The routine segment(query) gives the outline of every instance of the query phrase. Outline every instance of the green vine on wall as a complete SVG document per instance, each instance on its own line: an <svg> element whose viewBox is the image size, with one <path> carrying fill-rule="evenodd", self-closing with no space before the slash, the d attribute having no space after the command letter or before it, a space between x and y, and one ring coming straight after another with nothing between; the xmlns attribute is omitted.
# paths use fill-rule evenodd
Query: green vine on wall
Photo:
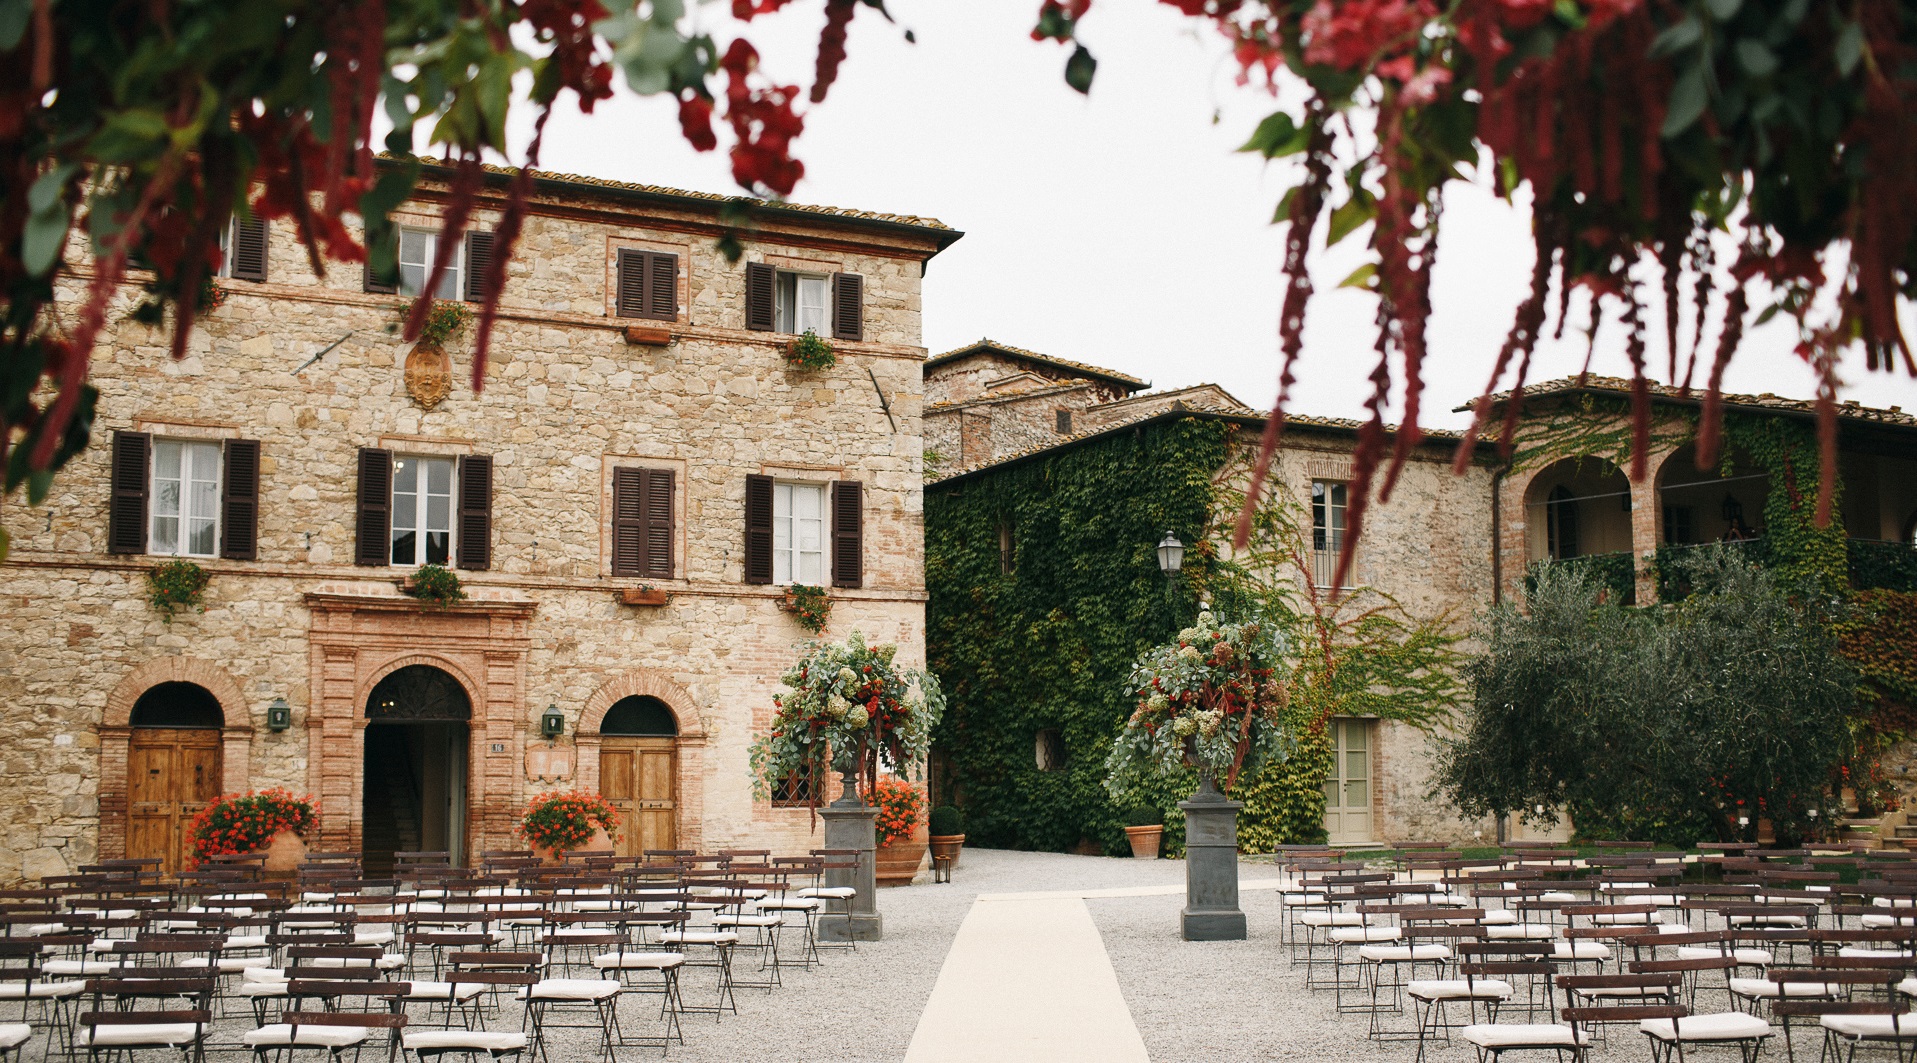
<svg viewBox="0 0 1917 1063"><path fill-rule="evenodd" d="M1813 427L1800 421L1778 417L1726 415L1723 431L1728 442L1748 454L1752 462L1769 474L1769 488L1764 508L1764 535L1769 565L1785 583L1801 582L1835 593L1848 588L1848 553L1839 504L1843 487L1841 477L1833 484L1832 515L1826 527L1818 527L1815 520L1819 482L1819 447Z"/></svg>

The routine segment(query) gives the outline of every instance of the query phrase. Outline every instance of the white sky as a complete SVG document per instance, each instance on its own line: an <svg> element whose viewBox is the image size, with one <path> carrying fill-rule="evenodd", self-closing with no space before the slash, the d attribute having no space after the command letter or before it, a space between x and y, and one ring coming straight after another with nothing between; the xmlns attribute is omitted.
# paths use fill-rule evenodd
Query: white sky
<svg viewBox="0 0 1917 1063"><path fill-rule="evenodd" d="M1221 38L1162 4L1143 0L1100 0L1079 31L1100 62L1089 100L1062 83L1065 48L1028 39L1039 0L889 0L898 28L860 6L843 68L827 102L811 111L796 150L808 169L794 201L938 217L967 235L931 262L924 289L924 343L935 354L983 337L1131 373L1165 388L1215 381L1255 408L1274 398L1282 231L1268 223L1292 171L1234 151L1275 104L1261 89L1238 87ZM1434 287L1426 425L1458 425L1451 408L1477 395L1529 278L1528 216L1478 189L1450 195ZM669 101L626 94L585 118L565 100L549 127L541 168L701 190L735 192L723 149L700 155L684 145ZM1316 286L1293 411L1361 417L1371 366L1373 296L1333 287L1359 262L1366 229L1314 264ZM1726 382L1729 390L1811 397L1813 378L1791 351L1795 332L1780 320L1749 334ZM776 79L809 89L822 5L804 1L746 27ZM1863 370L1860 359L1848 373L1844 398L1917 410L1917 382ZM1584 359L1583 340L1568 338L1539 350L1533 381L1577 372ZM1617 328L1602 332L1594 372L1629 375ZM736 31L722 4L707 3L698 16L715 21L722 46ZM1651 309L1653 371L1663 378L1662 310Z"/></svg>

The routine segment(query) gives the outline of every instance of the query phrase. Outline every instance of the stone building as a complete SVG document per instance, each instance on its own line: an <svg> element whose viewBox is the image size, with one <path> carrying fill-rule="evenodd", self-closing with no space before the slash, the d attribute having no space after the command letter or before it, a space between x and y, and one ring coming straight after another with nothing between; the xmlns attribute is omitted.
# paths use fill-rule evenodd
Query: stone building
<svg viewBox="0 0 1917 1063"><path fill-rule="evenodd" d="M177 867L184 821L217 793L277 785L319 798L322 848L363 850L372 869L403 849L451 850L456 859L523 845L512 833L527 797L551 789L600 790L628 813L624 848L817 845L802 792L753 798L746 752L807 632L780 608L784 584L830 585L829 638L859 630L923 661L920 281L927 262L961 234L932 219L749 201L550 173L541 177L505 289L482 392L470 389L470 334L434 349L397 340L398 310L438 256L450 260L440 298L469 300L504 200L506 173L492 173L471 235L456 248L437 248L445 175L434 170L399 212L401 275L376 279L337 264L315 277L289 225L241 225L229 234L223 304L200 321L184 361L167 357L167 334L127 318L141 275L131 278L93 357L100 397L94 444L61 473L44 506L7 506L14 551L1 572L0 692L15 710L0 793L0 879L61 872L101 857L156 856ZM209 576L201 603L169 618L148 604L148 574L169 560L189 560ZM430 608L401 588L423 562L453 567L467 600ZM810 329L836 346L835 368L799 372L782 357L792 334ZM715 246L743 209L745 257L730 263ZM84 268L61 281L70 299L88 279Z"/></svg>
<svg viewBox="0 0 1917 1063"><path fill-rule="evenodd" d="M927 449L965 458L929 469L928 496L954 494L1014 476L1020 468L1171 420L1219 420L1238 427L1234 447L1255 446L1264 418L1211 383L1164 392L1147 391L1143 382L1101 369L984 340L928 360L925 371ZM1414 452L1391 501L1373 505L1348 584L1372 586L1393 596L1418 618L1450 616L1461 629L1492 596L1495 478L1488 448L1462 477L1450 472L1457 434L1433 430ZM1428 799L1431 745L1424 732L1394 721L1342 717L1331 722L1338 770L1328 784L1327 828L1334 841L1348 843L1429 837L1466 838L1486 825L1465 823ZM1293 415L1271 474L1275 489L1287 491L1310 516L1313 548L1305 562L1316 587L1331 588L1344 539L1347 496L1359 421ZM1103 762L1105 749L1065 750L1049 764L1044 741L1036 739L994 769L1008 773L1043 772L1055 764Z"/></svg>

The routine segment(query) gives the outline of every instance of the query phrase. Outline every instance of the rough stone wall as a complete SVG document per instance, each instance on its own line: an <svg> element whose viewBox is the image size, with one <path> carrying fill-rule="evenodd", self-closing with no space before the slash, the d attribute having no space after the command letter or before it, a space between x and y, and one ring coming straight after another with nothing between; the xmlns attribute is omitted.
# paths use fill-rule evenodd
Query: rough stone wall
<svg viewBox="0 0 1917 1063"><path fill-rule="evenodd" d="M753 232L747 259L864 275L866 343L838 342L838 366L809 374L785 369L777 335L743 331L743 271L713 249L711 216L663 209L643 216L586 194L565 203L541 199L513 262L483 393L470 390L470 339L452 343L452 394L430 411L409 399L401 374L407 347L387 332L396 298L361 293L358 269L336 265L324 282L310 275L286 225L272 227L267 284L227 281L228 303L199 323L185 361L166 357L167 333L130 322L131 287L115 307L94 357L100 399L94 444L61 473L45 506L5 508L14 554L0 574L0 693L16 713L0 796L0 878L56 872L96 857L102 711L110 690L145 660L177 654L219 663L244 690L253 734L251 783L307 788L305 713L314 697L303 595L323 581L395 581L403 570L353 567L355 450L366 445L427 454L489 453L495 461L491 572L460 573L473 594L521 596L537 603L522 680L525 741L548 702L561 706L573 734L581 702L610 677L640 667L659 670L694 694L709 740L703 759L706 845L802 846L810 839L805 811L775 810L750 798L745 751L805 633L777 608L777 589L742 584L743 492L747 473L864 482L864 588L836 591L828 638L858 630L902 645L902 660L923 661L919 302L919 262L931 245L891 233L781 222ZM157 559L104 552L112 430L262 441L259 561L198 560L212 575L206 610L165 624L143 601L143 575ZM609 556L610 468L623 463L676 469L674 579L651 581L674 595L662 610L614 605ZM681 313L669 347L629 346L608 308L613 250L626 245L680 252ZM277 696L294 705L294 730L267 733L264 708ZM532 782L521 778L513 794L473 794L473 801L521 802ZM402 219L435 225L437 204L419 202ZM297 376L292 371L342 335L346 341ZM892 405L896 431L881 411L868 368ZM64 283L72 300L84 276Z"/></svg>
<svg viewBox="0 0 1917 1063"><path fill-rule="evenodd" d="M981 353L934 367L926 376L926 402L931 403L962 403L995 395L992 383L1023 373L1033 374L1049 384L1083 382L1093 390L1093 396L1087 400L1086 405L1123 398L1129 392L1116 383L1088 378L1066 367L987 352Z"/></svg>

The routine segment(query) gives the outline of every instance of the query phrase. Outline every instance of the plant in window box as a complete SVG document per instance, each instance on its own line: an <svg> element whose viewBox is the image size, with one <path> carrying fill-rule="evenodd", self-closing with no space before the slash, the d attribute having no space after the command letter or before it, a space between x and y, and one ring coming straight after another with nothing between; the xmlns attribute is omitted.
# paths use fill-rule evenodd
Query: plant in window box
<svg viewBox="0 0 1917 1063"><path fill-rule="evenodd" d="M228 296L227 290L209 273L202 277L199 295L196 301L196 313L202 317L210 315L224 305Z"/></svg>
<svg viewBox="0 0 1917 1063"><path fill-rule="evenodd" d="M909 885L918 872L927 850L927 842L913 838L923 820L925 801L923 793L909 782L892 776L878 778L871 800L877 811L875 822L877 849L875 856L876 879L880 886Z"/></svg>
<svg viewBox="0 0 1917 1063"><path fill-rule="evenodd" d="M146 573L147 593L146 597L150 606L160 612L164 621L169 625L177 613L185 608L204 613L203 596L211 576L195 562L180 559L159 563Z"/></svg>
<svg viewBox="0 0 1917 1063"><path fill-rule="evenodd" d="M579 791L563 792L555 791L539 795L530 802L523 813L517 830L546 864L560 863L565 853L577 851L607 853L614 851L612 832L619 824L619 814L602 795Z"/></svg>
<svg viewBox="0 0 1917 1063"><path fill-rule="evenodd" d="M656 607L667 605L670 595L664 588L655 588L648 584L633 588L623 588L619 593L619 601L624 605Z"/></svg>
<svg viewBox="0 0 1917 1063"><path fill-rule="evenodd" d="M804 371L813 371L826 369L836 365L836 357L833 347L809 328L800 335L793 338L787 346L786 361L791 368Z"/></svg>
<svg viewBox="0 0 1917 1063"><path fill-rule="evenodd" d="M460 579L455 572L439 564L425 564L402 581L402 591L430 606L446 607L466 598Z"/></svg>
<svg viewBox="0 0 1917 1063"><path fill-rule="evenodd" d="M214 857L266 852L266 871L291 874L306 859L306 840L318 827L318 817L311 798L298 796L284 789L271 789L219 796L190 821L187 830L193 862L198 865Z"/></svg>
<svg viewBox="0 0 1917 1063"><path fill-rule="evenodd" d="M896 664L896 645L868 646L862 633L854 632L845 643L813 643L781 680L788 691L774 697L775 715L769 731L753 743L750 759L757 797L767 800L780 780L810 779L808 804L816 808L823 790L827 766L839 771L848 785L858 784L869 800L879 784L880 767L902 775L922 764L929 750L930 733L945 708L944 696L935 675Z"/></svg>
<svg viewBox="0 0 1917 1063"><path fill-rule="evenodd" d="M805 629L815 634L822 632L828 621L831 609L831 601L825 588L800 584L793 584L788 586L780 603L781 610L790 614Z"/></svg>
<svg viewBox="0 0 1917 1063"><path fill-rule="evenodd" d="M1135 664L1127 683L1137 706L1117 736L1107 760L1107 789L1116 800L1136 800L1169 780L1199 776L1195 794L1179 806L1187 815L1187 905L1183 914L1183 933L1187 940L1244 939L1245 916L1237 905L1237 802L1226 799L1217 786L1221 778L1228 791L1243 771L1286 760L1296 742L1283 717L1287 699L1281 671L1289 645L1281 633L1258 621L1220 625L1207 609L1172 642L1147 651Z"/></svg>

